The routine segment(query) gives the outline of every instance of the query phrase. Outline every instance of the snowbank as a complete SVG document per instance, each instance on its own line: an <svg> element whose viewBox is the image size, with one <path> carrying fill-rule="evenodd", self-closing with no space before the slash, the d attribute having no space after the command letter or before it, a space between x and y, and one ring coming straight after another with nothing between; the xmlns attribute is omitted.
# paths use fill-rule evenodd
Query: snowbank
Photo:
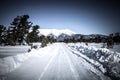
<svg viewBox="0 0 120 80"><path fill-rule="evenodd" d="M13 56L19 54L23 54L28 52L28 48L29 49L32 47L30 46L24 46L20 45L22 46L0 46L0 58L3 58L9 56Z"/></svg>
<svg viewBox="0 0 120 80"><path fill-rule="evenodd" d="M98 68L104 73L110 76L111 77L115 77L115 79L120 78L120 68L119 70L120 64L120 53L112 51L108 50L110 49L102 48L97 48L93 46L88 46L83 43L82 44L78 43L74 44L73 43L69 44L70 47L74 49L76 49L76 51L80 52L76 54L82 55L81 54L81 53L90 59L91 59L91 60L90 60L88 60L92 63ZM92 60L93 60L93 62L91 61Z"/></svg>
<svg viewBox="0 0 120 80"><path fill-rule="evenodd" d="M113 49L111 49L109 50L115 51L120 53L120 44L116 45L118 44L114 44Z"/></svg>
<svg viewBox="0 0 120 80"><path fill-rule="evenodd" d="M20 54L15 56L11 56L3 58L0 58L0 75L4 75L4 74L12 71L17 68L26 60L31 56L33 55L30 53L26 53L24 54Z"/></svg>
<svg viewBox="0 0 120 80"><path fill-rule="evenodd" d="M39 53L45 53L45 51L49 49L49 47L42 48L39 50L39 48L36 49L32 49L31 52L28 53L28 52L22 54L18 54L13 56L5 57L5 58L0 58L0 75L3 75L14 70L15 69L21 66L20 65L22 65L22 63L24 63L24 61L26 61L27 59L30 58L31 56L39 56L40 54ZM15 47L19 49L19 47ZM36 45L37 43L35 44ZM47 45L50 46L50 45ZM50 49L51 49L51 48ZM21 49L20 49L21 50ZM44 50L43 50L44 49ZM39 50L39 51L38 51ZM10 53L11 54L11 53ZM15 54L15 53L14 53Z"/></svg>

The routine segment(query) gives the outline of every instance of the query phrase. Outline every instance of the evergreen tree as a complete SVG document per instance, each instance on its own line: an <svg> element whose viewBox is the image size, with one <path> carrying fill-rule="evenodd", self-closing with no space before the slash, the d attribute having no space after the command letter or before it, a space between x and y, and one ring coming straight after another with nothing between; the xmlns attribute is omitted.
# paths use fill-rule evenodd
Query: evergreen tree
<svg viewBox="0 0 120 80"><path fill-rule="evenodd" d="M112 38L110 37L108 37L107 42L107 48L113 48L114 42Z"/></svg>
<svg viewBox="0 0 120 80"><path fill-rule="evenodd" d="M10 24L13 25L9 28L8 32L9 36L8 34L10 40L11 38L12 40L15 44L17 43L22 44L25 40L26 42L26 37L28 33L31 26L32 26L32 22L30 22L28 21L29 17L29 15L24 15L22 16L18 16L15 18L14 19L12 23Z"/></svg>
<svg viewBox="0 0 120 80"><path fill-rule="evenodd" d="M5 44L10 45L16 45L16 41L15 40L17 35L15 35L15 30L13 30L13 27L9 27L7 31L7 43Z"/></svg>
<svg viewBox="0 0 120 80"><path fill-rule="evenodd" d="M80 41L81 42L83 42L83 36L81 34Z"/></svg>
<svg viewBox="0 0 120 80"><path fill-rule="evenodd" d="M48 38L44 36L42 38L41 44L42 42L41 47L43 47L47 46L47 45L49 42Z"/></svg>
<svg viewBox="0 0 120 80"><path fill-rule="evenodd" d="M5 41L6 37L6 27L5 27L2 25L0 25L0 46L3 42L4 44L6 40Z"/></svg>
<svg viewBox="0 0 120 80"><path fill-rule="evenodd" d="M96 36L95 39L95 40L96 43L100 43L101 41L101 37L100 36Z"/></svg>
<svg viewBox="0 0 120 80"><path fill-rule="evenodd" d="M55 36L53 34L49 34L47 37L49 42L52 44L54 42L56 42Z"/></svg>
<svg viewBox="0 0 120 80"><path fill-rule="evenodd" d="M119 32L115 33L115 36L113 38L114 42L117 44L119 44L120 42L120 33Z"/></svg>
<svg viewBox="0 0 120 80"><path fill-rule="evenodd" d="M27 38L27 42L29 43L32 42L30 43L34 42L38 42L39 40L39 35L38 37L39 30L38 32L39 27L40 26L36 25L32 27L32 31L28 34Z"/></svg>

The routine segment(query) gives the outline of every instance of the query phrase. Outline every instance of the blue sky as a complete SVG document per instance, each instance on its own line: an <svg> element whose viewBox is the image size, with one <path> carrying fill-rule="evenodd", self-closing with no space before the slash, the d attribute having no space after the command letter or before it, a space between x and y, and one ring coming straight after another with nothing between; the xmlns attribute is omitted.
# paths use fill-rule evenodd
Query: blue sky
<svg viewBox="0 0 120 80"><path fill-rule="evenodd" d="M2 24L8 27L13 20L17 15L21 15L28 14L30 15L30 17L29 21L33 22L34 25L38 24L41 28L58 29L68 29L72 30L77 33L84 34L95 34L93 33L100 34L109 34L113 32L120 32L120 19L119 3L112 1L113 0L107 1L109 0L101 1L103 0L96 2L98 1L93 0L91 1L87 0L83 1L85 0L78 1L80 0L53 0L49 1L47 0L43 1L39 0L30 0L28 3L28 0L9 0L7 1L3 0L3 1L1 0L0 7L1 12L0 17L0 24Z"/></svg>

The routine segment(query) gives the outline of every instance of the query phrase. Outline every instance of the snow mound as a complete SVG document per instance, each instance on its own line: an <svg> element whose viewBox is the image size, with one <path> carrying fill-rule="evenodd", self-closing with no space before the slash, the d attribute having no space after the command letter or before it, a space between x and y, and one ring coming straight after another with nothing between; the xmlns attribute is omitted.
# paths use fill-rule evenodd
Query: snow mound
<svg viewBox="0 0 120 80"><path fill-rule="evenodd" d="M86 56L90 59L94 61L94 63L92 63L104 73L113 78L114 79L119 79L120 77L120 68L119 70L120 64L120 53L112 51L108 50L110 49L102 48L97 48L93 46L91 47L92 46L88 46L82 43L83 44L76 43L78 44L70 44L68 45L74 49L80 53L78 53L76 54L81 55L80 52L81 53Z"/></svg>
<svg viewBox="0 0 120 80"><path fill-rule="evenodd" d="M7 73L12 71L17 68L26 60L31 56L32 56L32 54L26 53L25 54L21 54L13 56L6 57L4 58L0 58L0 75L3 75Z"/></svg>
<svg viewBox="0 0 120 80"><path fill-rule="evenodd" d="M52 34L58 37L59 35L64 34L70 35L75 34L76 34L76 33L68 29L60 29L62 30L54 29L39 29L40 33L39 35L49 36L47 35Z"/></svg>

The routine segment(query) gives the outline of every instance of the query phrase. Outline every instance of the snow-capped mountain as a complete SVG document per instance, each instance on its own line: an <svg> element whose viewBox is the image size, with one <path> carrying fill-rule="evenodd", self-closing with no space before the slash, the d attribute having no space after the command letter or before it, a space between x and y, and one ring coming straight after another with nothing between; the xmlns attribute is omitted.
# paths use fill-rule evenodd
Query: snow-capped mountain
<svg viewBox="0 0 120 80"><path fill-rule="evenodd" d="M39 29L40 32L39 35L49 36L47 35L52 34L57 37L62 34L72 35L73 34L77 34L75 32L68 29L58 29L60 30L56 29Z"/></svg>
<svg viewBox="0 0 120 80"><path fill-rule="evenodd" d="M66 39L70 39L79 40L81 38L86 40L98 38L105 39L109 36L98 34L92 34L88 35L80 34L75 33L75 32L68 29L60 29L62 30L54 29L39 29L39 33L40 31L39 36L43 35L49 37L51 37L57 40L58 41L64 41Z"/></svg>
<svg viewBox="0 0 120 80"><path fill-rule="evenodd" d="M63 34L63 33L57 37L57 41L64 41L66 39L70 39L72 37L66 34Z"/></svg>

